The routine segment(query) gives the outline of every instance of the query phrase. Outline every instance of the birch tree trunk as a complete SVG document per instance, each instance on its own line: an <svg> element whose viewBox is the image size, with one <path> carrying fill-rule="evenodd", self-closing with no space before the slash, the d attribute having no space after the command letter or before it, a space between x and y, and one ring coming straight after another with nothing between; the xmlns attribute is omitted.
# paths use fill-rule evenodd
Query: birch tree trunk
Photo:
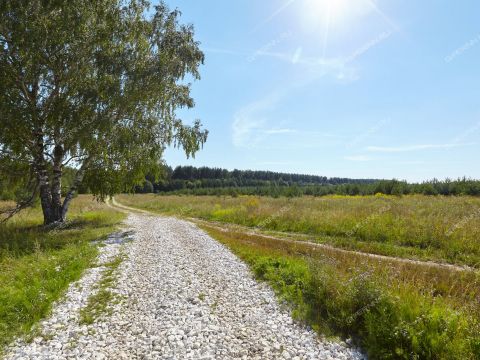
<svg viewBox="0 0 480 360"><path fill-rule="evenodd" d="M53 222L52 203L52 197L49 180L49 177L44 156L44 149L43 134L41 131L37 131L36 136L36 146L35 161L34 165L37 175L37 179L39 186L40 199L44 218L44 223L45 225L49 224Z"/></svg>
<svg viewBox="0 0 480 360"><path fill-rule="evenodd" d="M61 185L62 173L62 165L64 153L63 154L63 149L61 146L57 145L54 150L53 162L53 166L52 170L53 174L51 190L52 196L52 201L51 205L52 217L53 222L63 222L62 213Z"/></svg>

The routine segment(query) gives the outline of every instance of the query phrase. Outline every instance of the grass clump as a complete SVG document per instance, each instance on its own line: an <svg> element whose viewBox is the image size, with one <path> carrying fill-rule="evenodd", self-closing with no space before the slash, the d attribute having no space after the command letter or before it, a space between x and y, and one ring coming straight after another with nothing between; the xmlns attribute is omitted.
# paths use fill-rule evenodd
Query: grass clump
<svg viewBox="0 0 480 360"><path fill-rule="evenodd" d="M433 296L435 283L425 281L417 281L414 274L419 274L418 265L394 271L390 271L390 265L377 259L367 261L363 259L356 263L348 257L332 256L327 250L307 251L297 244L282 242L222 231L206 226L206 231L231 249L248 264L257 278L268 282L276 292L281 300L292 307L294 317L306 322L319 332L328 335L350 338L366 352L370 359L480 359L480 305L477 297L470 295L465 298L453 291L444 295ZM475 284L478 279L476 274L472 274L472 278L460 280L462 285ZM439 279L443 287L454 282L446 276Z"/></svg>
<svg viewBox="0 0 480 360"><path fill-rule="evenodd" d="M114 260L104 265L105 269L102 273L102 276L100 282L96 284L94 289L95 293L89 297L87 305L80 311L80 324L92 324L103 314L108 313L108 308L115 298L115 294L111 290L111 289L117 279L117 269L121 264L125 257L123 254L119 254Z"/></svg>
<svg viewBox="0 0 480 360"><path fill-rule="evenodd" d="M72 204L69 223L61 229L46 229L43 225L41 210L37 208L24 211L6 223L0 225L0 351L16 337L28 335L34 325L48 314L54 301L61 297L71 283L79 279L85 269L93 265L97 254L97 249L91 242L105 237L112 232L123 219L124 215L107 207L103 204L92 200L92 196L79 196Z"/></svg>
<svg viewBox="0 0 480 360"><path fill-rule="evenodd" d="M441 298L433 298L423 295L416 289L406 286L398 286L392 290L383 279L370 275L358 274L351 276L343 274L339 275L337 269L315 261L311 271L311 278L305 300L309 304L307 318L320 330L326 330L346 336L353 337L360 346L367 351L370 359L477 359L480 355L476 347L480 338L477 321L468 314L466 310L456 310Z"/></svg>

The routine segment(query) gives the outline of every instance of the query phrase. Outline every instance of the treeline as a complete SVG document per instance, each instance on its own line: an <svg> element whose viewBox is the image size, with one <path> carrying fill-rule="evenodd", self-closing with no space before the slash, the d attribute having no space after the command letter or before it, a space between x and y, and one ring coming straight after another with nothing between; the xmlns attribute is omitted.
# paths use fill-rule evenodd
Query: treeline
<svg viewBox="0 0 480 360"><path fill-rule="evenodd" d="M329 178L322 176L299 174L285 173L281 173L269 171L237 170L230 171L225 169L204 167L197 168L192 166L178 166L173 171L170 167L166 169L170 179L175 180L195 181L197 180L204 181L206 185L210 185L207 180L219 180L228 183L232 183L237 186L248 186L250 181L265 182L269 184L285 185L286 186L295 184L300 185L308 185L319 184L323 185L330 184L334 185L338 184L353 183L357 184L371 183L375 181L374 179L360 179L338 178Z"/></svg>
<svg viewBox="0 0 480 360"><path fill-rule="evenodd" d="M303 187L317 185L362 184L368 184L376 181L372 179L329 178L321 176L298 174L282 173L267 171L237 170L230 171L225 169L204 167L198 168L190 166L179 166L174 169L166 167L164 172L165 174L163 180L155 182L152 177L148 177L144 187L140 187L135 190L141 192L153 188L153 192L172 192L186 190L213 189L220 189L233 188L238 189L257 188L288 188L294 186Z"/></svg>
<svg viewBox="0 0 480 360"><path fill-rule="evenodd" d="M231 171L219 168L180 166L174 169L166 167L161 181L154 181L153 177L148 177L143 185L136 188L134 192L141 193L207 195L253 195L278 197L283 196L291 197L307 195L316 196L335 195L373 195L377 194L394 195L423 194L428 195L465 195L480 196L480 181L465 178L454 180L447 179L442 181L436 179L420 183L409 183L405 181L393 180L330 178L322 176L282 173L267 171L235 170Z"/></svg>
<svg viewBox="0 0 480 360"><path fill-rule="evenodd" d="M166 165L160 180L155 180L155 176L147 176L143 184L134 188L134 192L139 193L179 194L198 195L215 195L226 196L251 195L281 197L296 197L306 195L314 196L341 195L349 196L382 194L389 195L404 195L413 194L458 196L463 195L480 196L480 181L466 178L454 180L447 179L443 181L435 180L419 183L409 183L405 181L391 180L334 178L310 175L281 173L266 171L235 170L229 171L224 169L204 167L200 168L179 166L174 169ZM0 200L12 200L18 198L22 191L23 183L4 178L0 175ZM62 190L64 194L73 181L75 169L65 168ZM89 188L81 186L78 193L89 193Z"/></svg>
<svg viewBox="0 0 480 360"><path fill-rule="evenodd" d="M374 195L379 194L399 196L413 194L454 196L468 195L473 196L480 196L480 181L459 179L455 181L433 181L416 184L410 184L404 181L390 180L384 180L369 184L316 185L306 186L300 186L296 185L288 186L261 186L206 188L187 188L171 191L156 191L161 194L184 195L227 195L231 196L246 195L253 195L279 197L283 196L290 197L296 197L306 195L315 196L338 195L352 196L359 195Z"/></svg>

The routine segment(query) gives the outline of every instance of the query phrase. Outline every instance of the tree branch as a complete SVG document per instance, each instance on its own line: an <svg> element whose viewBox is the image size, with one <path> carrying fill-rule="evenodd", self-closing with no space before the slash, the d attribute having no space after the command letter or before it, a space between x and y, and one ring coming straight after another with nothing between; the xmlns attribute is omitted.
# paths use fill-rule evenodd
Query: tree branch
<svg viewBox="0 0 480 360"><path fill-rule="evenodd" d="M0 215L5 215L5 218L1 219L0 223L4 223L6 222L21 211L26 208L32 206L38 193L39 188L38 184L35 179L33 171L31 171L28 183L27 188L30 188L34 184L31 195L28 199L21 201L17 202L16 207L0 211Z"/></svg>
<svg viewBox="0 0 480 360"><path fill-rule="evenodd" d="M71 156L68 160L63 163L63 166L67 166L70 162L71 161L75 159L80 159L85 157L87 155L82 154L82 155Z"/></svg>

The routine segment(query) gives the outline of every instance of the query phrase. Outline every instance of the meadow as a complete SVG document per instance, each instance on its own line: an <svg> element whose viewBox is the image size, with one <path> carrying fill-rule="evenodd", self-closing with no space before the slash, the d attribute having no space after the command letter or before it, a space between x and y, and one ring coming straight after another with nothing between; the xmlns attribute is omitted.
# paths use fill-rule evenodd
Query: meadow
<svg viewBox="0 0 480 360"><path fill-rule="evenodd" d="M452 197L415 195L398 197L394 196L343 196L280 198L245 196L234 197L200 196L162 196L149 194L143 195L123 195L116 197L122 204L161 213L241 225L264 230L307 235L308 240L346 249L397 257L437 261L480 268L480 198L472 197Z"/></svg>
<svg viewBox="0 0 480 360"><path fill-rule="evenodd" d="M0 224L0 351L16 336L35 336L35 324L49 313L52 304L62 296L70 283L79 279L85 269L95 265L97 247L91 242L104 238L114 231L125 215L93 199L91 195L82 195L74 199L68 221L62 228L43 228L43 219L40 207L25 210L6 223ZM0 202L0 207L5 208L13 203Z"/></svg>
<svg viewBox="0 0 480 360"><path fill-rule="evenodd" d="M480 203L476 198L452 198L417 196L398 197L343 197L278 199L258 197L196 197L188 196L122 195L115 199L125 205L182 217L194 217L206 220L197 223L213 237L227 246L249 265L253 273L259 280L268 282L277 293L280 299L293 309L293 315L326 336L339 336L358 345L373 359L480 359L480 272L476 270L434 265L430 263L402 261L398 258L425 259L477 267L478 249L475 245L479 229L476 210ZM392 258L369 257L361 253L370 251L392 256ZM316 241L334 246L330 247L313 246L307 241L285 241L285 239ZM355 249L359 252L346 252L338 249ZM265 230L252 232L251 227ZM244 226L231 226L227 223L239 224ZM299 237L292 233L309 235Z"/></svg>

